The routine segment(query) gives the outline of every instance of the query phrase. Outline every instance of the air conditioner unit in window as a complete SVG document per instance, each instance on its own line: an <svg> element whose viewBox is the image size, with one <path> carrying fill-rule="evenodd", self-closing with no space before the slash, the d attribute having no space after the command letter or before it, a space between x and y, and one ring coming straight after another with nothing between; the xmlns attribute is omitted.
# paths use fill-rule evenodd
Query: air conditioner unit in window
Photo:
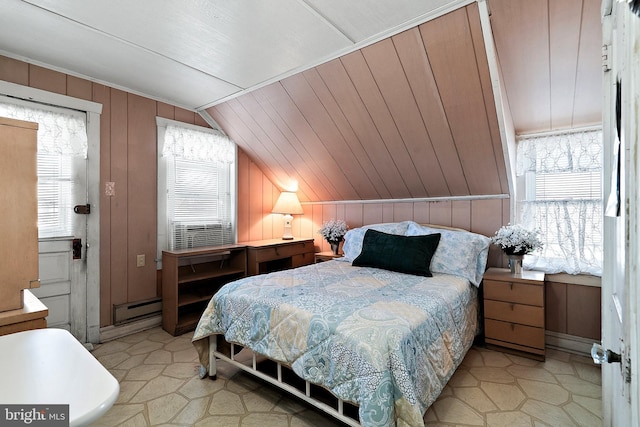
<svg viewBox="0 0 640 427"><path fill-rule="evenodd" d="M173 236L172 249L185 249L197 247L221 245L225 243L225 231L222 223L176 223L172 223L173 229Z"/></svg>

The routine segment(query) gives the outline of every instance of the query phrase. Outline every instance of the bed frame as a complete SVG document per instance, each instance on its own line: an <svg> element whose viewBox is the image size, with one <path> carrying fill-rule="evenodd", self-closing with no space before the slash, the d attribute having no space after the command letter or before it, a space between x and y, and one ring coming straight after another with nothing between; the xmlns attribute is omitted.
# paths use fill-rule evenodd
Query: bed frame
<svg viewBox="0 0 640 427"><path fill-rule="evenodd" d="M223 335L210 335L209 340L209 377L214 381L217 377L217 359L222 360L236 367L289 393L342 422L353 427L361 426L359 421L357 404L337 398L324 388L298 377L289 366L272 360L238 344L226 342Z"/></svg>

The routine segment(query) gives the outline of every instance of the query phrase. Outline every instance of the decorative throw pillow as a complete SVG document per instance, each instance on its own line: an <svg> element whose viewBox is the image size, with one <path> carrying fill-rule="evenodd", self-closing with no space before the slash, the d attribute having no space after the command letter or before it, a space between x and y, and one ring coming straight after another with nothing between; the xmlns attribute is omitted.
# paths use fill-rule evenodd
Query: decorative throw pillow
<svg viewBox="0 0 640 427"><path fill-rule="evenodd" d="M406 236L389 234L370 229L365 234L361 252L353 262L354 266L374 267L404 273L432 277L430 266L431 260L438 246L441 234L435 234L416 236Z"/></svg>
<svg viewBox="0 0 640 427"><path fill-rule="evenodd" d="M489 248L491 240L489 237L474 233L461 230L449 230L425 226L412 222L407 229L406 236L428 235L434 233L441 233L441 238L439 244L431 263L431 272L456 275L468 279L474 286L479 286L485 271Z"/></svg>
<svg viewBox="0 0 640 427"><path fill-rule="evenodd" d="M403 222L373 224L351 229L345 234L343 247L344 257L344 261L351 262L361 253L364 236L368 229L372 229L390 234L401 235L405 235L406 232L411 221L401 221Z"/></svg>

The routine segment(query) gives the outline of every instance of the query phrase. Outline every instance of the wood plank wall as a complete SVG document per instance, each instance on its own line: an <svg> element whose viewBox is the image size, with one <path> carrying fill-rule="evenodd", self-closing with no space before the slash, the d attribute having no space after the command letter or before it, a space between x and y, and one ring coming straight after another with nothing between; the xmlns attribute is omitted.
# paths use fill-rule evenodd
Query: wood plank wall
<svg viewBox="0 0 640 427"><path fill-rule="evenodd" d="M101 220L100 325L107 326L112 324L113 305L133 302L159 296L158 276L155 269L156 239L156 115L188 123L207 126L206 122L196 113L82 79L9 58L0 56L0 79L14 83L101 103L103 107L101 122L100 174L101 188L108 182L115 182L115 196L109 198L101 191ZM398 221L410 219L423 223L435 223L466 228L482 234L491 235L509 218L508 199L443 202L350 203L305 204L305 215L295 217L293 224L294 235L316 239L317 251L329 250L328 246L317 233L323 221L333 218L344 218L351 227L380 222ZM282 216L270 213L280 191L248 156L240 150L238 161L238 240L242 241L276 238L283 234ZM489 263L493 266L504 265L500 254L492 251ZM135 267L137 254L145 254L147 262L145 267Z"/></svg>
<svg viewBox="0 0 640 427"><path fill-rule="evenodd" d="M430 223L462 228L491 237L500 226L509 222L509 199L479 199L475 200L446 201L392 201L377 203L350 201L311 203L302 202L305 214L293 216L292 230L295 237L315 238L316 251L326 251L330 249L327 242L317 233L323 222L332 219L343 219L350 228L377 223L413 220L419 223ZM240 151L238 177L239 196L238 203L238 242L276 238L283 234L283 220L281 215L270 213L280 191L246 154ZM506 259L496 247L491 247L488 266L506 266Z"/></svg>
<svg viewBox="0 0 640 427"><path fill-rule="evenodd" d="M100 274L100 326L112 325L112 305L132 302L159 296L158 275L153 261L156 253L156 115L188 123L207 126L200 116L192 112L79 78L0 56L0 80L37 88L102 104L100 161L101 189L107 181L115 182L116 196L108 197L101 191L100 230L101 247ZM294 236L314 238L317 251L329 250L327 243L316 233L322 222L333 218L344 219L351 228L374 223L408 220L459 227L490 236L502 225L509 222L509 198L465 201L411 201L376 203L354 202L331 202L303 205L305 213L293 219ZM283 234L282 216L270 213L280 191L248 155L240 149L238 159L238 241L277 238ZM553 283L548 286L547 303L550 308L547 322L551 330L591 338L599 328L595 324L587 324L570 311L574 301L581 300L580 307L587 305L594 310L599 308L599 289ZM491 248L488 266L506 267L506 261L500 251ZM136 268L135 258L137 254L146 254L147 266ZM601 317L590 316L592 323Z"/></svg>
<svg viewBox="0 0 640 427"><path fill-rule="evenodd" d="M156 231L157 215L156 116L163 117L201 126L208 126L204 120L196 113L86 80L6 57L0 56L0 80L40 89L81 99L97 102L103 105L100 134L100 184L103 189L106 182L115 182L115 196L108 197L101 191L100 212L100 326L112 325L113 305L133 302L159 296L155 259L157 242ZM136 267L137 254L144 254L146 258L146 267Z"/></svg>

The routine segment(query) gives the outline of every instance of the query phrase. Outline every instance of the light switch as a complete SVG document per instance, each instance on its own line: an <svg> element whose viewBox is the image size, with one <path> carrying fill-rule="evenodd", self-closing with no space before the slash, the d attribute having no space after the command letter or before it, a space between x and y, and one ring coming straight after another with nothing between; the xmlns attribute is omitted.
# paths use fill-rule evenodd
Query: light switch
<svg viewBox="0 0 640 427"><path fill-rule="evenodd" d="M141 255L137 255L137 267L144 267L146 263L146 258L144 254L139 254Z"/></svg>

